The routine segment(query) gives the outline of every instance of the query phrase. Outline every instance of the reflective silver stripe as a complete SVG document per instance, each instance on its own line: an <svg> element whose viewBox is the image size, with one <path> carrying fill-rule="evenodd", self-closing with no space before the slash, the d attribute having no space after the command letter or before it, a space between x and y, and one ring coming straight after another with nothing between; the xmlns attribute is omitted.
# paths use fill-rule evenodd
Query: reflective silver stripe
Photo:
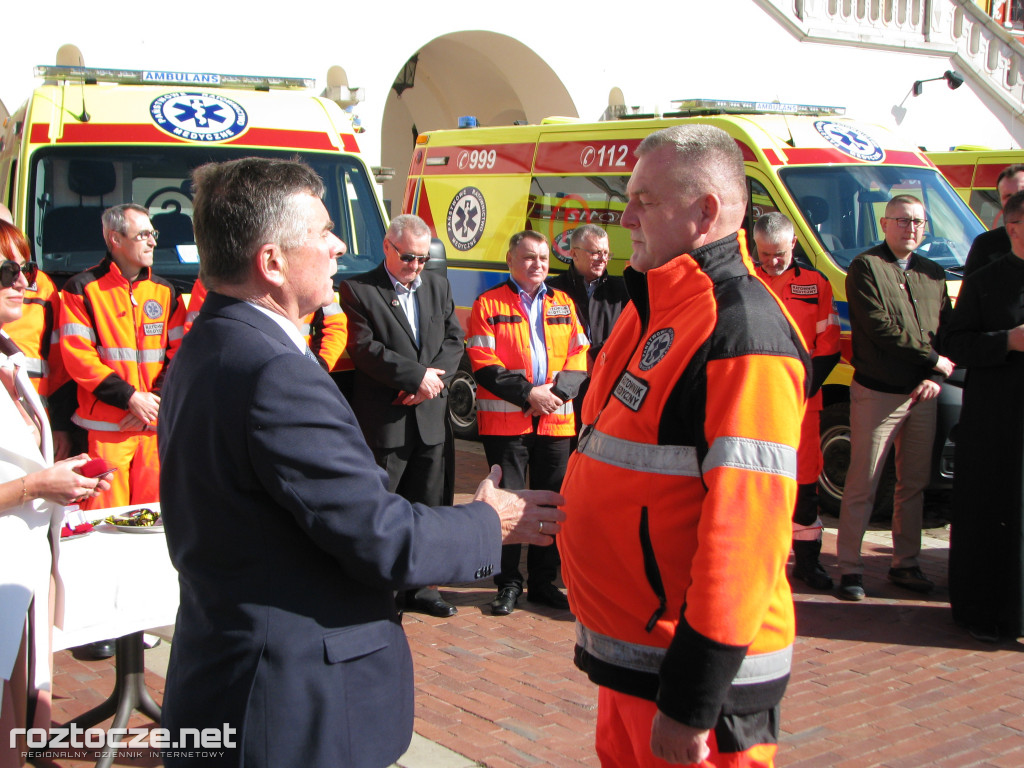
<svg viewBox="0 0 1024 768"><path fill-rule="evenodd" d="M575 351L590 343L587 337L584 333L580 333L571 339L570 344L570 350Z"/></svg>
<svg viewBox="0 0 1024 768"><path fill-rule="evenodd" d="M612 665L636 671L657 674L664 660L666 649L632 643L597 633L576 622L576 643L594 658ZM793 649L791 645L779 650L767 653L746 656L732 682L733 685L750 685L775 681L791 673Z"/></svg>
<svg viewBox="0 0 1024 768"><path fill-rule="evenodd" d="M54 329L51 333L50 340L51 344L59 344L60 334L58 329Z"/></svg>
<svg viewBox="0 0 1024 768"><path fill-rule="evenodd" d="M721 437L716 439L710 448L703 464L703 471L706 473L718 467L731 467L772 474L795 479L797 466L797 453L795 448L783 444L747 438L731 437Z"/></svg>
<svg viewBox="0 0 1024 768"><path fill-rule="evenodd" d="M194 323L194 322L199 315L199 311L190 311L192 312L187 312L186 317L186 322L190 323Z"/></svg>
<svg viewBox="0 0 1024 768"><path fill-rule="evenodd" d="M522 413L523 409L505 400L490 400L477 398L477 407L478 411L512 413Z"/></svg>
<svg viewBox="0 0 1024 768"><path fill-rule="evenodd" d="M101 359L109 361L149 363L160 363L166 358L166 349L137 350L130 348L117 348L97 347L97 353Z"/></svg>
<svg viewBox="0 0 1024 768"><path fill-rule="evenodd" d="M168 340L177 340L183 338L184 334L184 327L176 327L172 328L168 331Z"/></svg>
<svg viewBox="0 0 1024 768"><path fill-rule="evenodd" d="M636 442L611 436L593 429L589 434L585 443L581 440L578 450L583 454L613 466L635 471L675 476L700 477L696 449L691 446L665 446Z"/></svg>
<svg viewBox="0 0 1024 768"><path fill-rule="evenodd" d="M572 415L573 411L572 404L572 400L568 400L561 406L553 411L551 415Z"/></svg>
<svg viewBox="0 0 1024 768"><path fill-rule="evenodd" d="M117 424L106 422L84 419L76 414L72 416L72 421L82 427L88 430L111 432L117 432L121 431Z"/></svg>
<svg viewBox="0 0 1024 768"><path fill-rule="evenodd" d="M23 368L31 377L39 378L48 375L48 366L41 360L34 358L30 358L26 357Z"/></svg>
<svg viewBox="0 0 1024 768"><path fill-rule="evenodd" d="M493 349L495 348L495 338L487 335L479 335L477 336L473 336L468 339L466 343L467 347L479 347Z"/></svg>
<svg viewBox="0 0 1024 768"><path fill-rule="evenodd" d="M343 310L337 302L333 302L327 306L323 308L324 316L333 316L339 314L343 314Z"/></svg>
<svg viewBox="0 0 1024 768"><path fill-rule="evenodd" d="M793 654L793 646L791 645L779 650L767 653L746 656L732 682L733 685L752 685L771 682L782 678L790 674Z"/></svg>
<svg viewBox="0 0 1024 768"><path fill-rule="evenodd" d="M71 336L77 336L84 337L94 344L96 341L96 336L94 330L89 325L74 323L69 323L62 325L60 333L62 337Z"/></svg>

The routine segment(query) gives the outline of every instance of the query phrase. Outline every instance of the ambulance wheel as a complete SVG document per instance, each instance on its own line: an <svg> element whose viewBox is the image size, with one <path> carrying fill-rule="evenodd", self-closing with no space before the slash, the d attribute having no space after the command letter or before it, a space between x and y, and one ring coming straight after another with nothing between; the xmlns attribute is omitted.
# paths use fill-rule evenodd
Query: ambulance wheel
<svg viewBox="0 0 1024 768"><path fill-rule="evenodd" d="M839 402L826 407L821 411L820 432L823 466L819 481L819 504L824 513L838 517L850 460L850 411L848 402ZM895 486L895 472L894 457L891 451L885 464L879 485L871 518L875 521L891 519L893 506L893 494Z"/></svg>
<svg viewBox="0 0 1024 768"><path fill-rule="evenodd" d="M460 439L470 439L475 437L477 433L476 410L476 392L477 386L472 374L472 368L467 357L463 356L454 378L449 386L448 399L448 410L454 436Z"/></svg>

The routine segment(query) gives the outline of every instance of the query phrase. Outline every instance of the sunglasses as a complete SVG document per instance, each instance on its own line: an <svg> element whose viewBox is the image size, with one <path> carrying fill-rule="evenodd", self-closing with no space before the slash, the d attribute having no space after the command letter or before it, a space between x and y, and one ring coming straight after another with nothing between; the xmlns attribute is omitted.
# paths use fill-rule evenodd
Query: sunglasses
<svg viewBox="0 0 1024 768"><path fill-rule="evenodd" d="M30 285L34 283L38 269L34 263L26 262L23 266L14 261L8 260L0 264L0 287L7 288L12 287L16 281L19 273L24 274L27 281Z"/></svg>
<svg viewBox="0 0 1024 768"><path fill-rule="evenodd" d="M429 255L421 256L409 253L399 253L400 260L405 263L410 263L415 261L422 265L427 263L431 258ZM386 240L396 252L398 252L398 248L390 239Z"/></svg>

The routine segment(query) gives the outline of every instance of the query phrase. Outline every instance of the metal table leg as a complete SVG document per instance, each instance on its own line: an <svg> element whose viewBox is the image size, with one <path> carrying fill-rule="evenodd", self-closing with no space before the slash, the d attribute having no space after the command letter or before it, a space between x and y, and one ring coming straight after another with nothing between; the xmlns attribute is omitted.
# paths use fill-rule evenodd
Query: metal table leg
<svg viewBox="0 0 1024 768"><path fill-rule="evenodd" d="M83 729L90 728L114 715L111 728L126 728L132 712L137 709L160 724L161 710L151 697L146 687L144 677L144 633L140 631L117 638L115 663L116 674L114 691L108 699L65 725L74 724ZM96 764L96 768L110 768L113 762L115 750L108 748Z"/></svg>

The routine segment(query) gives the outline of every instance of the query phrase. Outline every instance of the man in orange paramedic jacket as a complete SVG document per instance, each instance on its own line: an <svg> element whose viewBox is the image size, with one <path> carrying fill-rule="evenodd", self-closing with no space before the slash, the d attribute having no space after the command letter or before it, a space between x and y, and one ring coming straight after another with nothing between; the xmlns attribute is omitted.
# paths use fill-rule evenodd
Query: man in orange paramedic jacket
<svg viewBox="0 0 1024 768"><path fill-rule="evenodd" d="M151 273L158 232L154 231L147 209L136 204L120 204L103 211L102 223L108 254L101 263L69 279L62 291L60 343L66 370L78 385L78 408L72 420L88 431L89 453L106 461L118 469L110 478L110 489L89 500L90 509L149 503L159 501L159 467L155 428L160 405L159 392L166 368L182 341L186 310L179 292L167 281Z"/></svg>
<svg viewBox="0 0 1024 768"><path fill-rule="evenodd" d="M566 517L559 543L571 607L577 618L576 662L599 687L596 748L604 766L663 766L663 762L762 767L774 765L780 703L788 681L795 630L793 602L785 572L791 541L791 512L795 501L797 456L809 361L800 337L775 297L755 275L740 229L747 203L743 155L728 134L712 126L676 126L651 134L638 148L621 224L630 230L634 254L624 276L631 297L593 369L577 452L571 457L563 487Z"/></svg>
<svg viewBox="0 0 1024 768"><path fill-rule="evenodd" d="M569 295L546 285L550 252L546 238L536 231L522 231L511 237L506 258L510 273L509 280L481 294L474 303L469 323L470 332L466 347L478 386L477 394L478 428L489 465L500 464L503 473L502 488L524 489L528 475L530 489L555 490L561 485L575 428L572 400L586 376L588 343ZM558 550L531 546L527 553L527 600L559 609L568 609L568 601L554 583L558 568ZM523 592L523 577L519 569L521 545L503 546L500 572L493 578L499 591L489 606L493 615L509 615Z"/></svg>
<svg viewBox="0 0 1024 768"><path fill-rule="evenodd" d="M757 274L780 299L801 332L812 361L811 394L804 417L798 459L798 494L793 516L793 546L795 561L793 576L815 589L830 590L834 583L819 562L823 527L818 510L818 478L821 472L823 459L820 444L820 415L822 404L820 388L840 358L840 328L830 283L819 271L795 263L793 251L796 239L792 222L781 212L772 212L759 218L754 227L753 236L757 249Z"/></svg>

